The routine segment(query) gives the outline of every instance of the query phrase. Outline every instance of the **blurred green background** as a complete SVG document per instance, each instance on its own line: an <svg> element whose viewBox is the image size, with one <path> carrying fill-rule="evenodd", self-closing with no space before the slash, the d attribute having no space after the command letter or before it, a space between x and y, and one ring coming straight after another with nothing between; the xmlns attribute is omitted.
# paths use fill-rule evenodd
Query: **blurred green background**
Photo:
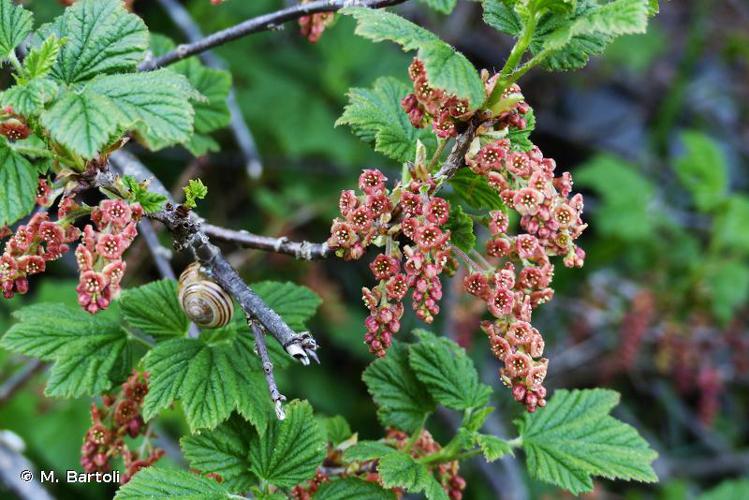
<svg viewBox="0 0 749 500"><path fill-rule="evenodd" d="M538 119L533 141L564 170L572 171L576 188L586 195L585 219L591 224L581 241L589 257L583 270L557 269L555 299L536 312L538 326L547 339L550 388L607 386L623 392L618 417L635 425L662 456L655 464L661 483L653 486L600 481L590 498L690 498L729 479L749 475L749 329L749 199L747 189L749 166L749 4L745 0L665 2L646 35L624 37L582 71L567 74L532 72L520 84ZM361 168L379 168L395 177L401 167L372 152L345 127L334 128L351 86L368 86L381 75L405 79L409 58L389 44L376 45L355 36L350 19L338 19L314 46L299 35L296 23L230 43L216 51L232 71L239 105L257 143L264 170L260 179L249 179L230 131L218 135L222 151L196 160L180 149L153 154L136 151L176 193L188 178L200 177L210 189L200 213L214 224L296 239L326 240L340 190L354 185ZM383 435L360 375L371 358L362 342L364 309L360 303L360 288L371 282L366 259L354 264L332 260L308 263L280 256L226 247L226 253L248 281L289 280L306 284L325 300L311 327L321 345L321 366L282 372L279 383L289 397L308 398L319 414L344 415L363 439ZM90 401L59 401L43 398L43 373L0 407L0 426L23 438L27 456L39 469L76 469ZM500 435L521 410L498 384L497 368L478 326L481 310L460 294L459 275L447 284L442 314L431 330L453 337L468 348L487 382L495 386L493 431ZM482 24L480 4L461 0L451 17L440 16L415 1L397 9L457 47L480 68L499 69L512 42ZM521 463L508 458L494 464L466 463L461 470L469 483L465 498L561 498L562 492L528 479ZM230 0L216 8L207 0L185 2L206 34L283 6L280 0ZM7 329L12 309L37 300L74 300L73 269L63 260L30 296L0 302L0 331ZM185 39L156 1L136 0L134 7L152 29L181 42ZM129 286L159 277L142 242L128 253ZM50 491L58 498L106 498L113 492L102 486L59 484ZM176 408L159 425L167 446L187 430ZM42 21L58 14L62 7L54 0L24 1ZM0 351L0 381L17 371L24 360ZM448 419L433 418L428 427L438 437L451 435ZM418 324L409 311L404 318L402 333ZM737 489L720 498L746 498ZM174 265L179 270L187 262L180 255Z"/></svg>

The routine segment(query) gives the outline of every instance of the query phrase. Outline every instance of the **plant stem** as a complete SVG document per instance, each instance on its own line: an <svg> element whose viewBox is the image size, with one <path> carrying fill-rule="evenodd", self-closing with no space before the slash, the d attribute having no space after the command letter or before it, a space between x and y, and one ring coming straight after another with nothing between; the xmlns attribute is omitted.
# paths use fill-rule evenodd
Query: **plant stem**
<svg viewBox="0 0 749 500"><path fill-rule="evenodd" d="M438 142L438 146L427 168L427 171L430 172L432 171L439 160L441 156L444 151L448 141L444 139L440 139Z"/></svg>
<svg viewBox="0 0 749 500"><path fill-rule="evenodd" d="M521 60L528 48L533 38L537 24L537 16L535 10L530 10L528 21L524 26L520 36L515 43L504 65L499 74L499 80L493 90L486 103L489 107L497 102L506 89L533 66L524 67L519 70L523 72L516 73L516 69ZM535 59L534 57L529 63Z"/></svg>

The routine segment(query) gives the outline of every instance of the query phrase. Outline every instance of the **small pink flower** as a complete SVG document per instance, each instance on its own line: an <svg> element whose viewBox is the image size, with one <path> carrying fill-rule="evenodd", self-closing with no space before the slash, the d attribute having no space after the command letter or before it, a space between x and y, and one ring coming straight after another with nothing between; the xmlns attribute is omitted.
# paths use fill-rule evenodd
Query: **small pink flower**
<svg viewBox="0 0 749 500"><path fill-rule="evenodd" d="M530 323L523 321L515 321L509 327L507 337L511 344L516 346L520 346L530 341L534 330Z"/></svg>
<svg viewBox="0 0 749 500"><path fill-rule="evenodd" d="M490 171L487 176L487 181L490 186L500 193L507 190L510 186L506 178L500 173L495 171Z"/></svg>
<svg viewBox="0 0 749 500"><path fill-rule="evenodd" d="M530 339L527 344L528 346L528 352L531 356L535 358L539 357L543 354L545 343L543 337L537 331L532 334Z"/></svg>
<svg viewBox="0 0 749 500"><path fill-rule="evenodd" d="M569 205L565 204L562 204L555 208L553 212L553 216L554 220L558 223L560 228L567 228L575 222L577 215L573 209Z"/></svg>
<svg viewBox="0 0 749 500"><path fill-rule="evenodd" d="M31 275L41 273L45 271L46 267L46 263L44 259L39 256L27 255L28 256L23 256L18 259L18 266L21 271L27 275Z"/></svg>
<svg viewBox="0 0 749 500"><path fill-rule="evenodd" d="M372 217L370 215L369 211L366 206L361 206L348 214L347 219L351 222L351 226L357 231L362 232L369 230L372 225L373 221Z"/></svg>
<svg viewBox="0 0 749 500"><path fill-rule="evenodd" d="M554 196L555 192L549 175L542 171L536 170L531 176L528 183L528 187L536 190L541 193L546 197L550 197Z"/></svg>
<svg viewBox="0 0 749 500"><path fill-rule="evenodd" d="M508 375L513 378L525 378L530 370L531 364L531 360L526 353L517 352L507 356L505 359L505 364Z"/></svg>
<svg viewBox="0 0 749 500"><path fill-rule="evenodd" d="M542 386L547 374L548 366L548 360L544 358L538 363L528 370L526 383L529 387L534 389L538 388Z"/></svg>
<svg viewBox="0 0 749 500"><path fill-rule="evenodd" d="M60 226L52 222L46 221L40 224L39 229L39 237L44 241L50 245L58 245L62 243L65 236L64 231Z"/></svg>
<svg viewBox="0 0 749 500"><path fill-rule="evenodd" d="M518 254L521 259L533 259L536 255L540 248L536 237L528 234L522 234L516 238L516 246Z"/></svg>
<svg viewBox="0 0 749 500"><path fill-rule="evenodd" d="M91 271L86 271L81 275L79 283L76 289L78 293L78 302L86 311L92 314L96 313L98 310L105 309L109 306L110 298L109 288L106 279L102 274Z"/></svg>
<svg viewBox="0 0 749 500"><path fill-rule="evenodd" d="M486 249L487 255L494 257L503 257L507 256L511 252L512 244L510 240L506 238L494 238L487 242Z"/></svg>
<svg viewBox="0 0 749 500"><path fill-rule="evenodd" d="M384 191L386 178L379 170L373 169L363 170L359 178L359 187L365 194L372 195L379 194Z"/></svg>
<svg viewBox="0 0 749 500"><path fill-rule="evenodd" d="M86 271L92 270L93 264L93 256L86 246L80 245L76 248L75 255L78 267L81 272Z"/></svg>
<svg viewBox="0 0 749 500"><path fill-rule="evenodd" d="M401 193L400 204L406 217L416 217L423 214L423 204L421 198L418 194L408 191L404 191Z"/></svg>
<svg viewBox="0 0 749 500"><path fill-rule="evenodd" d="M7 255L0 256L0 281L4 282L10 280L14 279L16 275L18 267L16 260L11 257Z"/></svg>
<svg viewBox="0 0 749 500"><path fill-rule="evenodd" d="M398 273L400 269L400 262L395 257L379 254L370 264L370 268L375 277L379 280L386 280Z"/></svg>
<svg viewBox="0 0 749 500"><path fill-rule="evenodd" d="M365 204L371 217L376 218L387 212L389 212L392 208L389 198L383 194L374 194L366 196Z"/></svg>
<svg viewBox="0 0 749 500"><path fill-rule="evenodd" d="M417 229L414 240L421 248L426 249L434 248L443 245L446 239L445 234L436 225L430 224L425 224Z"/></svg>
<svg viewBox="0 0 749 500"><path fill-rule="evenodd" d="M488 309L491 314L498 318L510 314L512 311L514 298L511 292L507 289L499 288L492 294L488 302Z"/></svg>
<svg viewBox="0 0 749 500"><path fill-rule="evenodd" d="M514 152L510 154L506 160L506 167L509 172L519 177L526 178L530 176L531 170L531 161L526 153L518 152Z"/></svg>
<svg viewBox="0 0 749 500"><path fill-rule="evenodd" d="M98 209L100 212L100 221L102 225L107 225L111 224L116 227L121 228L125 227L132 219L132 212L130 207L126 201L118 199L116 200L104 199L99 205Z"/></svg>
<svg viewBox="0 0 749 500"><path fill-rule="evenodd" d="M508 341L502 337L498 335L494 334L489 337L490 348L492 352L496 358L503 361L512 353L512 349Z"/></svg>
<svg viewBox="0 0 749 500"><path fill-rule="evenodd" d="M428 221L439 225L443 225L448 221L449 215L449 204L446 200L436 197L431 199L426 208L426 216Z"/></svg>
<svg viewBox="0 0 749 500"><path fill-rule="evenodd" d="M339 207L340 213L344 216L348 216L357 206L358 200L353 190L343 190L339 199Z"/></svg>
<svg viewBox="0 0 749 500"><path fill-rule="evenodd" d="M571 174L568 172L564 172L561 176L553 179L554 186L561 195L561 196L566 197L571 193L573 185Z"/></svg>
<svg viewBox="0 0 749 500"><path fill-rule="evenodd" d="M404 274L397 274L389 279L386 285L386 290L388 299L398 301L402 300L405 296L408 291L408 287L406 277Z"/></svg>
<svg viewBox="0 0 749 500"><path fill-rule="evenodd" d="M125 272L126 267L126 263L121 260L117 260L103 267L102 273L108 282L112 285L119 285L121 282Z"/></svg>
<svg viewBox="0 0 749 500"><path fill-rule="evenodd" d="M513 204L515 209L522 215L532 215L536 214L542 201L542 194L531 188L525 188L516 192L513 197Z"/></svg>
<svg viewBox="0 0 749 500"><path fill-rule="evenodd" d="M100 255L109 260L116 260L121 257L125 249L125 243L122 238L122 237L111 234L103 234L99 239L96 245L96 250Z"/></svg>
<svg viewBox="0 0 749 500"><path fill-rule="evenodd" d="M350 224L346 222L335 221L331 229L331 236L327 241L328 246L333 249L338 248L348 248L355 242L356 238L355 232L352 229Z"/></svg>
<svg viewBox="0 0 749 500"><path fill-rule="evenodd" d="M493 278L496 287L501 288L512 289L515 284L515 273L513 269L507 267L495 273ZM508 263L510 267L513 264Z"/></svg>
<svg viewBox="0 0 749 500"><path fill-rule="evenodd" d="M509 219L507 215L503 211L498 210L489 212L490 220L488 227L492 235L504 234L507 230L509 225Z"/></svg>
<svg viewBox="0 0 749 500"><path fill-rule="evenodd" d="M482 298L486 300L490 293L488 279L483 275L479 273L474 273L464 278L464 289L470 294Z"/></svg>
<svg viewBox="0 0 749 500"><path fill-rule="evenodd" d="M420 226L419 220L415 217L410 217L403 220L401 224L401 230L404 235L414 240L417 230Z"/></svg>

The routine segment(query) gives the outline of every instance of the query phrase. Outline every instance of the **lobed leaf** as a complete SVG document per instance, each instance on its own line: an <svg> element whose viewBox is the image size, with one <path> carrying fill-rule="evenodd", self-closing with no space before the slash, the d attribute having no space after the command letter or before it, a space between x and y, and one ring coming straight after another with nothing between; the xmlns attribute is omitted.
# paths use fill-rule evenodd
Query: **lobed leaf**
<svg viewBox="0 0 749 500"><path fill-rule="evenodd" d="M331 417L318 417L318 422L323 430L326 437L326 441L334 445L337 445L352 436L352 432L348 423L344 417L339 415Z"/></svg>
<svg viewBox="0 0 749 500"><path fill-rule="evenodd" d="M26 57L23 62L23 70L22 75L25 80L30 80L36 78L44 78L50 73L57 59L58 55L66 40L53 35L44 40L39 46L33 48Z"/></svg>
<svg viewBox="0 0 749 500"><path fill-rule="evenodd" d="M22 43L31 31L33 27L33 14L29 11L9 0L0 0L0 58L4 60L10 57L16 47Z"/></svg>
<svg viewBox="0 0 749 500"><path fill-rule="evenodd" d="M287 282L264 281L252 284L252 288L270 308L277 312L288 325L295 331L301 331L306 329L305 322L313 316L322 301L318 295L306 287Z"/></svg>
<svg viewBox="0 0 749 500"><path fill-rule="evenodd" d="M379 459L378 471L382 485L387 488L402 488L411 493L423 492L428 500L447 500L448 496L425 465L419 463L410 455L401 451L395 451Z"/></svg>
<svg viewBox="0 0 749 500"><path fill-rule="evenodd" d="M213 479L177 469L169 469L151 466L138 471L129 482L121 487L114 496L115 500L144 500L156 498L167 498L181 500L218 500L231 498L225 488Z"/></svg>
<svg viewBox="0 0 749 500"><path fill-rule="evenodd" d="M159 280L140 287L125 290L119 299L124 318L133 326L154 337L157 341L177 337L184 337L188 331L189 322L178 301L177 283L173 280Z"/></svg>
<svg viewBox="0 0 749 500"><path fill-rule="evenodd" d="M475 247L476 241L476 236L474 233L473 219L465 213L460 205L453 205L450 210L449 219L444 229L451 231L450 238L450 242L464 252L468 252Z"/></svg>
<svg viewBox="0 0 749 500"><path fill-rule="evenodd" d="M523 447L527 456L528 469L532 477L555 484L576 494L593 489L592 476L648 482L656 482L657 478L651 466L657 455L634 428L610 416L609 412L619 401L619 394L614 391L601 389L586 390L557 390L543 410L533 414L526 414L520 425L520 431Z"/></svg>
<svg viewBox="0 0 749 500"><path fill-rule="evenodd" d="M504 205L496 190L489 185L485 177L477 175L467 168L463 168L458 170L454 176L448 181L460 199L474 209L479 210L499 210L504 208Z"/></svg>
<svg viewBox="0 0 749 500"><path fill-rule="evenodd" d="M0 95L0 106L5 107L10 106L17 113L26 117L36 115L42 111L45 104L51 101L56 97L59 87L54 81L48 78L35 78L27 82L17 84L4 91Z"/></svg>
<svg viewBox="0 0 749 500"><path fill-rule="evenodd" d="M723 201L728 185L727 161L717 143L706 135L696 131L686 131L681 133L680 137L685 149L684 155L675 161L675 169L679 180L692 195L698 209L705 211L710 211Z"/></svg>
<svg viewBox="0 0 749 500"><path fill-rule="evenodd" d="M37 173L29 161L11 147L3 137L0 141L0 227L12 224L30 212L35 204L37 184Z"/></svg>
<svg viewBox="0 0 749 500"><path fill-rule="evenodd" d="M375 483L356 478L351 477L342 479L328 481L322 484L318 490L314 495L314 500L348 500L352 499L363 500L394 500L398 497L391 491L383 489Z"/></svg>

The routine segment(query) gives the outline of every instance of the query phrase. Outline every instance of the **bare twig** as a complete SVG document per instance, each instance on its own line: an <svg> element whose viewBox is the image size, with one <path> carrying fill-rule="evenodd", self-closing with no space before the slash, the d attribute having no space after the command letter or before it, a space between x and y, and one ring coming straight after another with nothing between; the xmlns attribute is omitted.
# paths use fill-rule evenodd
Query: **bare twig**
<svg viewBox="0 0 749 500"><path fill-rule="evenodd" d="M25 365L5 381L0 388L0 406L4 405L9 400L14 396L16 392L22 388L25 384L33 378L33 376L41 371L46 367L45 363L37 359L33 359L28 361Z"/></svg>
<svg viewBox="0 0 749 500"><path fill-rule="evenodd" d="M10 496L14 496L23 500L50 500L54 497L50 496L38 480L34 476L32 463L22 455L20 450L15 447L9 440L4 438L4 436L0 436L0 484L10 492Z"/></svg>
<svg viewBox="0 0 749 500"><path fill-rule="evenodd" d="M231 118L230 126L238 146L245 161L246 172L252 178L258 178L262 173L263 168L253 135L244 119L233 88L231 88L226 102ZM190 43L196 43L204 37L200 29L184 6L175 0L157 0L174 23L182 32ZM212 51L208 50L200 54L201 59L207 66L224 70L225 65Z"/></svg>
<svg viewBox="0 0 749 500"><path fill-rule="evenodd" d="M282 24L314 13L333 12L349 6L357 6L375 8L379 8L391 6L405 2L407 0L316 0L252 18L227 29L214 33L193 43L179 45L176 49L158 58L152 58L141 63L138 69L146 71L165 66L186 58L206 51L212 48L243 37L250 34L273 29Z"/></svg>
<svg viewBox="0 0 749 500"><path fill-rule="evenodd" d="M256 349L257 353L260 358L271 398L274 404L276 415L279 420L285 420L285 414L282 405L286 398L278 389L274 376L273 369L273 365L270 358L265 341L265 332L261 326L248 315L247 320L248 325L254 336Z"/></svg>
<svg viewBox="0 0 749 500"><path fill-rule="evenodd" d="M290 241L285 237L276 238L272 237L256 235L243 230L239 231L224 228L208 224L202 226L204 232L213 239L221 241L234 243L245 248L249 248L268 251L290 255L298 259L310 260L317 259L323 259L333 254L325 243L314 243L307 241Z"/></svg>
<svg viewBox="0 0 749 500"><path fill-rule="evenodd" d="M464 165L465 161L465 156L477 132L479 124L476 120L470 120L467 129L457 136L455 143L447 158L435 176L438 180L442 178L450 179L458 169Z"/></svg>

